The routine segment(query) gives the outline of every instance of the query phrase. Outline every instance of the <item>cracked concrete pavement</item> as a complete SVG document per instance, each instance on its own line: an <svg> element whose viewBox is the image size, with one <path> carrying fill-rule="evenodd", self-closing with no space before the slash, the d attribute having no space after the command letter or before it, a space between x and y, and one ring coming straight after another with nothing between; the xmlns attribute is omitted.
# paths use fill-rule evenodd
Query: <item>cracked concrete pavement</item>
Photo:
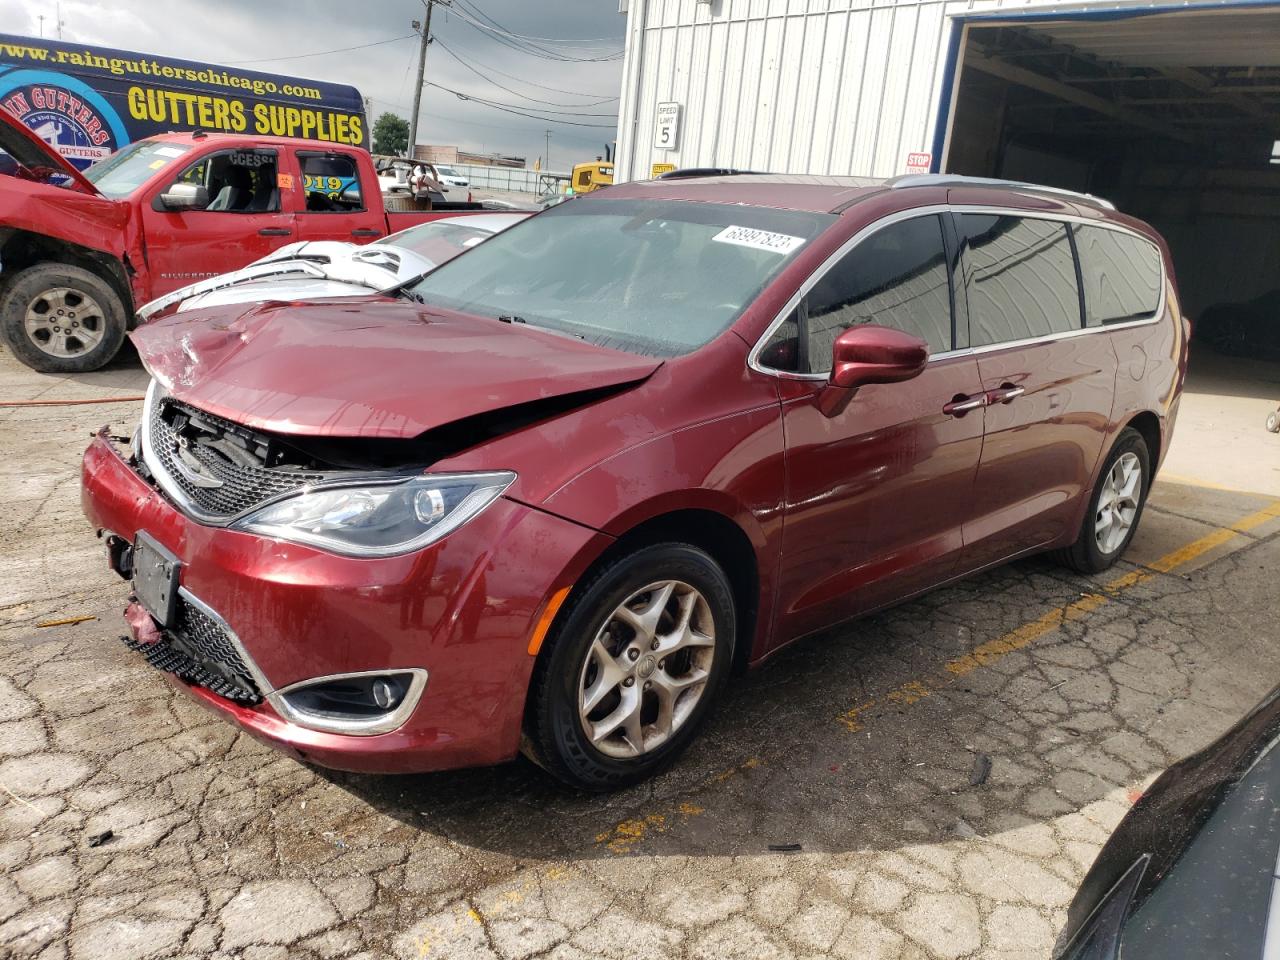
<svg viewBox="0 0 1280 960"><path fill-rule="evenodd" d="M125 586L110 572L78 506L78 458L90 431L106 421L131 429L138 403L0 408L0 571L0 957L54 960L421 958L592 958L1042 958L1048 955L1078 881L1137 793L1169 763L1213 739L1267 692L1278 676L1273 572L1280 567L1280 510L1270 498L1161 482L1127 563L1098 578L1075 577L1041 558L1015 564L795 646L732 686L713 722L678 766L651 783L605 798L566 793L524 760L490 769L391 778L337 774L300 765L214 719L118 643ZM76 379L37 376L0 355L0 401L136 396L146 383L134 360ZM970 783L978 755L992 761L986 782ZM77 617L97 619L47 628L37 624Z"/></svg>

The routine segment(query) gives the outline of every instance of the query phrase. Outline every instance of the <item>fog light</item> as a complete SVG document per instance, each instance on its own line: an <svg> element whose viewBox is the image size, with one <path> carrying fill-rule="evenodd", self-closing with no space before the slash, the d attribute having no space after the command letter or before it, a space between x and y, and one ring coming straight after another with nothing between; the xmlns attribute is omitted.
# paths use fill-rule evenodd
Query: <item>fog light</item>
<svg viewBox="0 0 1280 960"><path fill-rule="evenodd" d="M401 726L414 709L426 683L427 671L416 668L389 672L378 671L331 676L302 682L273 692L268 699L281 715L292 722L314 729L357 735L366 735L387 732Z"/></svg>
<svg viewBox="0 0 1280 960"><path fill-rule="evenodd" d="M387 680L379 679L372 685L372 693L375 703L384 710L391 710L402 698L403 692L398 690Z"/></svg>

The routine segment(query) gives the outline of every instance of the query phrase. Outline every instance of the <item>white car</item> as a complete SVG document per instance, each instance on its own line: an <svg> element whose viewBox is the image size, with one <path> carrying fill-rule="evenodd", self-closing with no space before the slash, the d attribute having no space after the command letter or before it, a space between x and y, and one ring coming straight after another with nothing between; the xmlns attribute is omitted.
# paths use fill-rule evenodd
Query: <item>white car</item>
<svg viewBox="0 0 1280 960"><path fill-rule="evenodd" d="M142 306L137 312L140 323L160 315L228 304L323 299L365 294L390 288L419 276L531 214L524 212L457 216L428 221L364 246L338 241L304 241L285 246L243 268L185 286Z"/></svg>
<svg viewBox="0 0 1280 960"><path fill-rule="evenodd" d="M469 182L466 177L448 165L436 164L434 166L440 182L447 186L454 186L465 187L469 186Z"/></svg>

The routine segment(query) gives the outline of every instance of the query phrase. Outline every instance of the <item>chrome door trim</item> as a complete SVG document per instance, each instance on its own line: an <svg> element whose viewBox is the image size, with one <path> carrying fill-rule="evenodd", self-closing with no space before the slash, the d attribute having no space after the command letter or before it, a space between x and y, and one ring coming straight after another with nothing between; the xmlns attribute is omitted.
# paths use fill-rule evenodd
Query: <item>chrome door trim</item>
<svg viewBox="0 0 1280 960"><path fill-rule="evenodd" d="M747 358L749 368L761 374L779 379L814 382L827 382L829 374L806 374L777 370L760 363L759 356L768 341L810 291L845 255L875 232L907 219L944 213L971 213L1015 216L1027 219L1041 219L1115 230L1147 243L1155 249L1160 267L1160 301L1152 315L1122 323L1085 327L1037 337L945 351L931 355L928 362L968 355L979 355L1007 349L1013 349L1091 334L1105 333L1154 324L1164 315L1168 300L1168 278L1162 253L1151 239L1125 225L1068 213L1026 210L990 205L963 205L946 203L929 205L897 211L867 225L847 240L811 273L787 302L756 341Z"/></svg>

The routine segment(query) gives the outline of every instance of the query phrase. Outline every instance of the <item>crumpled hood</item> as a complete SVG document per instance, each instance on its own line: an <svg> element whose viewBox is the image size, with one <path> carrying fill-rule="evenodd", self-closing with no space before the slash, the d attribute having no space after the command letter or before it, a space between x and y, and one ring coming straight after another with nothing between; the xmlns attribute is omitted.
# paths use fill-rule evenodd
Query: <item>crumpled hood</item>
<svg viewBox="0 0 1280 960"><path fill-rule="evenodd" d="M628 354L523 326L425 307L410 301L371 297L302 304L269 303L175 314L141 326L131 336L146 367L173 396L209 412L258 429L293 435L404 438L471 416L544 399L640 381L652 374L663 361Z"/></svg>
<svg viewBox="0 0 1280 960"><path fill-rule="evenodd" d="M142 323L166 312L181 312L228 304L356 296L389 288L423 274L436 266L432 261L405 248L386 244L375 244L362 247L349 242L327 241L303 241L284 246L242 268L181 287L140 307L136 314Z"/></svg>

